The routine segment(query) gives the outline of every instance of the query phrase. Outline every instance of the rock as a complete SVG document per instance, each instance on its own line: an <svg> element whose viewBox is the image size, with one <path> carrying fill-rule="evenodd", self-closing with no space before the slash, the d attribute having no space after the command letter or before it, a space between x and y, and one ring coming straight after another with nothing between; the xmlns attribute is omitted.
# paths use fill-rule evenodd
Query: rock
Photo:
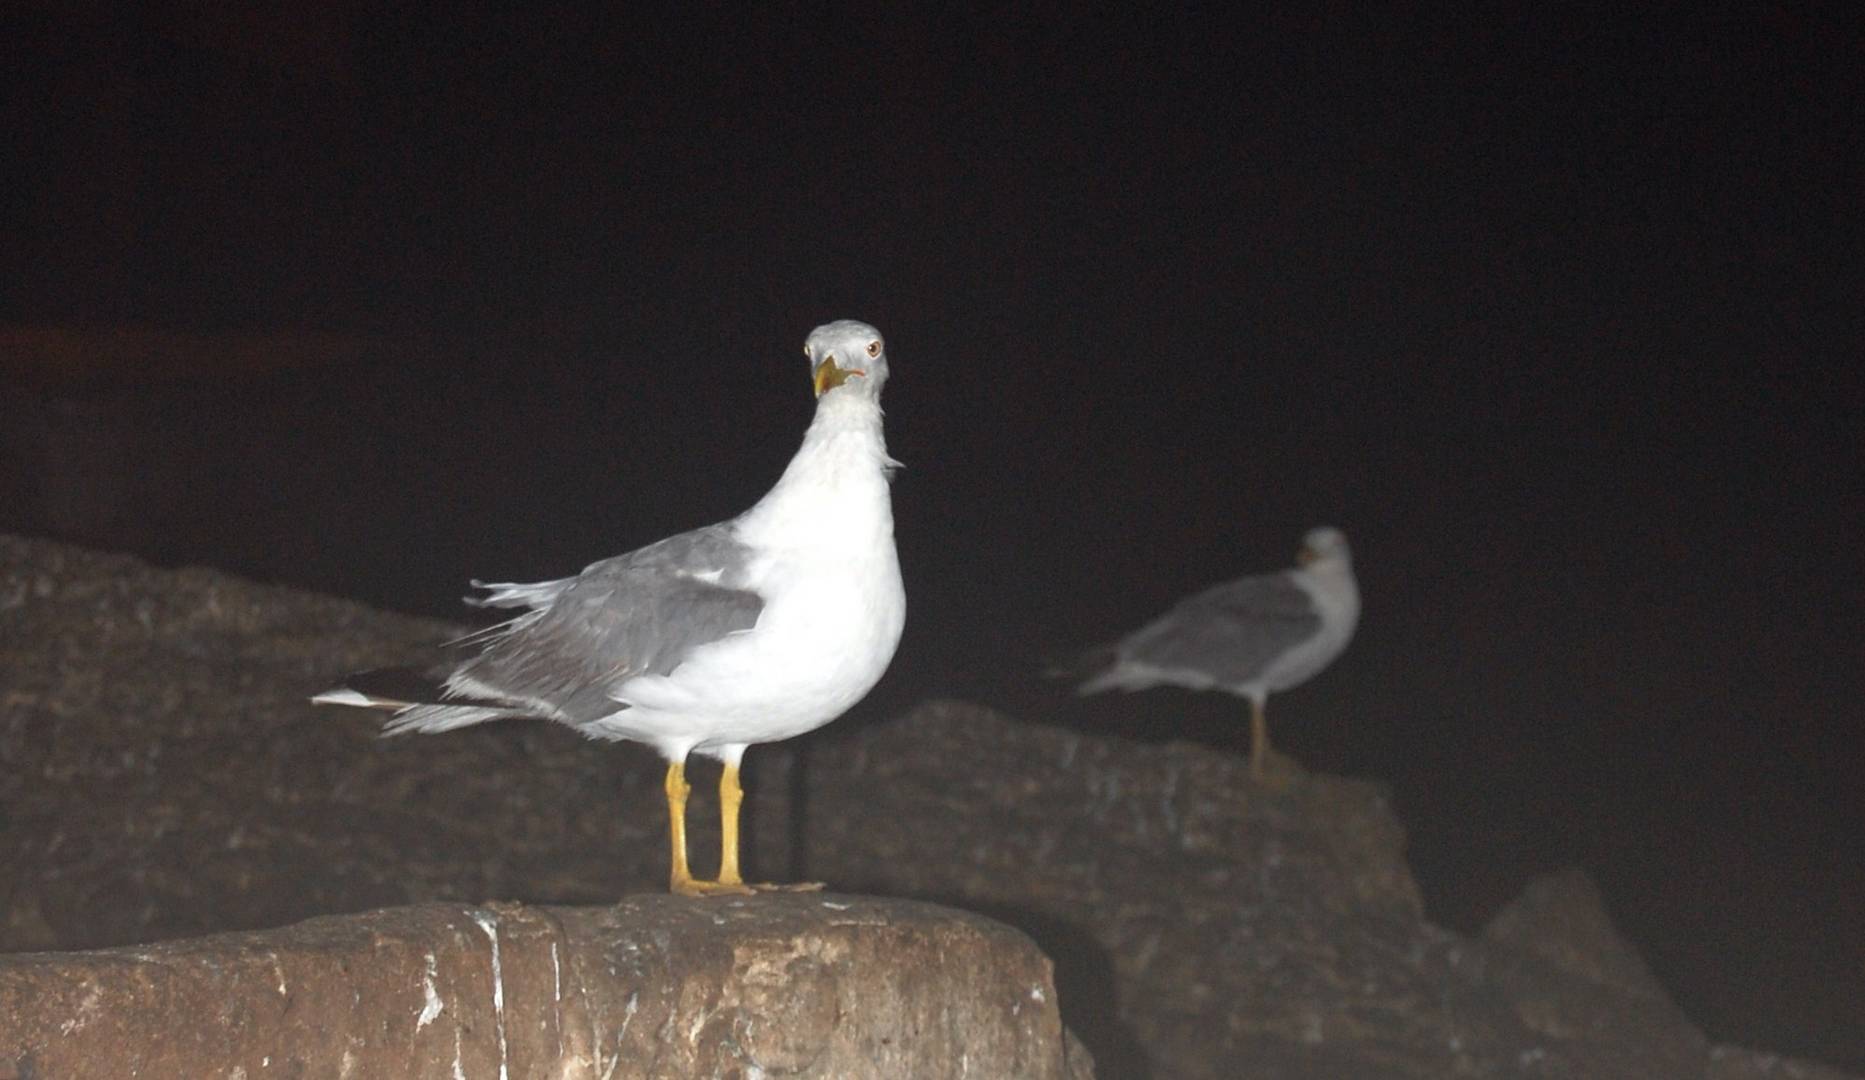
<svg viewBox="0 0 1865 1080"><path fill-rule="evenodd" d="M666 852L660 762L642 747L599 747L551 724L491 725L454 739L381 739L372 716L306 704L337 672L416 658L422 646L458 633L457 625L377 614L348 603L271 588L198 569L157 570L135 560L0 535L0 807L0 948L96 948L229 930L267 928L320 915L436 900L472 902L488 896L567 905L607 903L628 892L664 888ZM717 841L702 832L711 815L695 807L695 851Z"/></svg>
<svg viewBox="0 0 1865 1080"><path fill-rule="evenodd" d="M1467 940L1426 923L1402 853L1403 835L1376 785L1302 775L1280 788L1252 785L1245 761L1187 745L1139 746L1020 723L962 703L934 702L893 723L874 725L813 748L808 765L808 871L845 887L890 894L932 896L1022 925L1055 960L1066 1013L1108 1075L1321 1077L1495 1075L1620 1079L1701 1075L1711 1045L1666 996L1612 926L1590 881L1574 873L1532 886L1480 941Z"/></svg>
<svg viewBox="0 0 1865 1080"><path fill-rule="evenodd" d="M1632 945L1619 935L1606 911L1603 896L1583 871L1575 868L1533 881L1516 900L1504 907L1483 930L1483 939L1534 956L1569 974L1600 985L1620 995L1662 1001L1666 994Z"/></svg>
<svg viewBox="0 0 1865 1080"><path fill-rule="evenodd" d="M1084 1040L1102 1075L1126 1077L1820 1077L1818 1067L1712 1044L1683 1016L1613 927L1590 883L1573 873L1534 885L1475 941L1429 924L1404 857L1404 834L1378 784L1296 773L1275 787L1253 784L1242 760L1191 745L1143 746L1025 723L961 702L930 702L886 723L856 713L812 737L750 754L746 829L752 871L967 908L1021 929L1054 959L1063 1020ZM384 614L200 570L158 571L132 560L0 536L0 807L0 948L95 948L410 903L498 896L577 906L665 886L661 764L644 748L595 746L554 725L506 723L437 736L378 740L371 718L303 703L336 672L404 659L461 628ZM694 824L711 824L709 777L695 777ZM699 832L693 850L711 850L717 836Z"/></svg>
<svg viewBox="0 0 1865 1080"><path fill-rule="evenodd" d="M1571 1039L1577 1031L1588 1041L1637 1040L1649 1046L1668 1045L1677 1075L1699 1075L1699 1062L1708 1057L1706 1080L1845 1080L1841 1072L1816 1064L1729 1046L1709 1047L1649 970L1635 947L1621 937L1610 919L1601 893L1584 871L1571 869L1535 880L1485 927L1482 937L1515 962L1499 975L1513 986L1516 1014L1531 1028L1551 1038ZM1544 964L1557 970L1552 973L1538 968Z"/></svg>
<svg viewBox="0 0 1865 1080"><path fill-rule="evenodd" d="M1688 1075L1699 1071L1709 1051L1708 1042L1667 995L1634 948L1612 925L1600 892L1584 872L1574 869L1539 878L1492 919L1482 936L1496 948L1495 978L1510 989L1509 997L1518 1018L1533 1031L1553 1042L1642 1046L1653 1075Z"/></svg>
<svg viewBox="0 0 1865 1080"><path fill-rule="evenodd" d="M1710 1064L1704 1080L1851 1080L1851 1074L1816 1063L1729 1046L1717 1046L1711 1051Z"/></svg>
<svg viewBox="0 0 1865 1080"><path fill-rule="evenodd" d="M1092 1065L1064 1040L1049 963L1024 935L981 917L905 901L795 893L699 902L662 895L630 898L608 909L429 905L308 921L273 932L221 935L141 948L0 957L0 1076L266 1076L601 1078L618 1077L1017 1077L1087 1080Z"/></svg>
<svg viewBox="0 0 1865 1080"><path fill-rule="evenodd" d="M1408 955L1422 914L1418 894L1401 858L1403 835L1374 784L1300 779L1281 793L1253 786L1238 760L1185 744L1150 748L1019 723L964 703L934 701L894 723L875 725L813 747L808 763L807 872L859 890L929 897L991 913L1028 930L1059 963L1067 1008L1090 1011L1072 1022L1111 1075L1233 1076L1273 1046L1290 1061L1338 1070L1343 1038L1372 1035L1355 1011L1356 968L1391 984L1370 992L1399 994L1426 979L1424 972L1394 971L1387 957ZM1429 1036L1408 1030L1400 1041Z"/></svg>

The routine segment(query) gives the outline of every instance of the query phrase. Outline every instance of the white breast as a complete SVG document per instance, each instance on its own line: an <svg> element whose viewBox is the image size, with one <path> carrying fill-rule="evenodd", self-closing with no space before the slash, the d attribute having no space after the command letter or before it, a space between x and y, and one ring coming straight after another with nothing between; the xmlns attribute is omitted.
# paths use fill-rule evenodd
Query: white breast
<svg viewBox="0 0 1865 1080"><path fill-rule="evenodd" d="M1350 569L1318 566L1296 572L1293 579L1310 597L1321 617L1321 627L1316 635L1287 653L1267 669L1257 683L1262 692L1275 693L1294 688L1319 673L1345 650L1356 630L1360 607L1358 590Z"/></svg>
<svg viewBox="0 0 1865 1080"><path fill-rule="evenodd" d="M746 583L764 596L764 607L754 628L698 650L669 675L638 678L618 686L615 696L631 707L601 721L603 733L653 743L668 757L790 738L826 724L864 697L887 669L904 628L905 598L895 544L878 409L867 416L818 418L787 473L767 497L735 523L739 538L756 552Z"/></svg>

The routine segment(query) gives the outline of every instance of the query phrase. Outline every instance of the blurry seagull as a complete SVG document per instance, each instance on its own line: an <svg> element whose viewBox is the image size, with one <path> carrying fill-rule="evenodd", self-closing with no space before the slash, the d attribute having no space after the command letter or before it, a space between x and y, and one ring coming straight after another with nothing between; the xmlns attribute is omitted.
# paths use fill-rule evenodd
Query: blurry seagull
<svg viewBox="0 0 1865 1080"><path fill-rule="evenodd" d="M834 720L868 693L889 665L904 627L905 599L894 540L888 478L898 465L885 451L880 396L889 371L882 338L872 326L846 319L815 328L804 347L818 401L801 447L773 489L745 514L591 564L576 576L535 583L472 583L488 595L467 602L523 612L454 644L477 650L434 667L424 693L379 688L411 673L367 672L312 700L390 711L384 734L445 731L502 718L529 717L558 721L592 738L646 742L666 759L665 793L670 814L671 891L688 895L753 892L741 876L739 856L740 763L747 746L793 738ZM684 761L694 752L719 759L722 844L718 878L695 881L686 858Z"/></svg>
<svg viewBox="0 0 1865 1080"><path fill-rule="evenodd" d="M1167 684L1194 690L1218 689L1249 699L1252 711L1251 775L1261 780L1270 751L1265 716L1266 697L1302 684L1328 666L1344 650L1353 635L1361 608L1347 539L1337 528L1319 527L1306 533L1296 567L1223 583L1182 600L1169 611L1118 642L1097 651L1091 669L1099 671L1076 688L1083 695L1111 689L1134 691Z"/></svg>

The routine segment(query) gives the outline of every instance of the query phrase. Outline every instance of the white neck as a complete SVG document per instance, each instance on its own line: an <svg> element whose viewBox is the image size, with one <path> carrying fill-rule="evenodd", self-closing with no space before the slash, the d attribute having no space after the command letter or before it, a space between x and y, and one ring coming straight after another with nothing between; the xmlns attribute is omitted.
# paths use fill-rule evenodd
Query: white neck
<svg viewBox="0 0 1865 1080"><path fill-rule="evenodd" d="M882 411L874 400L850 394L835 394L821 401L800 449L772 490L739 521L741 530L768 543L788 541L831 546L870 544L893 537L887 470L897 464L887 455L882 428Z"/></svg>
<svg viewBox="0 0 1865 1080"><path fill-rule="evenodd" d="M1317 602L1333 610L1342 617L1349 634L1359 615L1360 599L1357 584L1350 561L1336 558L1323 558L1315 561L1302 568L1302 572L1315 587Z"/></svg>

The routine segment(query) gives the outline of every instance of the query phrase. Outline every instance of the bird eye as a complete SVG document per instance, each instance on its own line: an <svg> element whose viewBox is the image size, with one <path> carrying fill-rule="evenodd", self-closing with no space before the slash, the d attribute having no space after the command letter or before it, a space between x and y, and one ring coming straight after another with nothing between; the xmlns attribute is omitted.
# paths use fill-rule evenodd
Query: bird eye
<svg viewBox="0 0 1865 1080"><path fill-rule="evenodd" d="M803 351L806 359L813 359L813 353L810 345L806 343L803 347Z"/></svg>
<svg viewBox="0 0 1865 1080"><path fill-rule="evenodd" d="M882 343L878 340L873 340L867 345L866 349L867 355L871 358L878 358L882 349Z"/></svg>

